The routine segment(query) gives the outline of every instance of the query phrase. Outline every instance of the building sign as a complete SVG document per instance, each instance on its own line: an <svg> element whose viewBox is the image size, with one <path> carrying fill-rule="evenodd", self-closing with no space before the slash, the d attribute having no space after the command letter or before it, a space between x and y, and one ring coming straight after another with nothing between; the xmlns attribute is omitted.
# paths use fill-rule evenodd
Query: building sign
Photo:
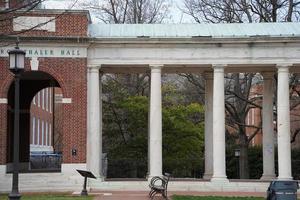
<svg viewBox="0 0 300 200"><path fill-rule="evenodd" d="M74 58L86 58L87 56L87 48L77 47L65 47L67 48L61 47L19 47L26 52L26 57L55 57ZM8 50L10 50L14 48L15 47L0 47L0 57L8 57Z"/></svg>

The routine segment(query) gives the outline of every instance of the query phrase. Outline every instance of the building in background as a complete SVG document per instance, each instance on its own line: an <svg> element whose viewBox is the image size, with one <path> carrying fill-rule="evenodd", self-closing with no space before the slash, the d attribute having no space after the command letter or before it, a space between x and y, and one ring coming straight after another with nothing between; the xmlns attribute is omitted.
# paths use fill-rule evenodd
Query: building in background
<svg viewBox="0 0 300 200"><path fill-rule="evenodd" d="M300 92L300 86L296 86L298 87L294 88L294 92L291 96L290 99L290 108L291 106L290 118L291 146L293 148L300 148L300 114L299 116L300 110L300 104L298 100L298 98L293 98L298 96ZM253 126L261 126L262 118L261 108L251 108L248 113L246 120L246 125ZM263 82L258 82L252 85L249 97L251 99L256 98L255 103L262 106L263 90ZM258 146L262 145L262 130L260 130L252 140L250 144L252 146ZM273 123L274 125L274 141L276 145L277 143L277 133L276 126L277 128L276 121L276 114L274 114ZM247 135L250 136L256 129L257 128L247 127L246 130ZM276 112L276 105L274 102L274 113Z"/></svg>

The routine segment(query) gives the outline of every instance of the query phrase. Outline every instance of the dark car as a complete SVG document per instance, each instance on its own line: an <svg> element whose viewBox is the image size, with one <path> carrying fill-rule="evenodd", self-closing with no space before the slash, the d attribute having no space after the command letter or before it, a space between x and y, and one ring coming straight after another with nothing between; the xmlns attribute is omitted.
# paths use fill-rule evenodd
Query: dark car
<svg viewBox="0 0 300 200"><path fill-rule="evenodd" d="M297 200L297 189L299 189L299 186L297 181L272 181L269 186L267 192L267 200Z"/></svg>

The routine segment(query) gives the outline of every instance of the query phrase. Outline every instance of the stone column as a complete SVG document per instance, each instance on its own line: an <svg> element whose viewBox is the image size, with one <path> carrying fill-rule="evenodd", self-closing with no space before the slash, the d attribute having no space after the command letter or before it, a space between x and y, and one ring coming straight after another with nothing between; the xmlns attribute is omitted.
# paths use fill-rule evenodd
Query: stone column
<svg viewBox="0 0 300 200"><path fill-rule="evenodd" d="M289 65L277 65L278 71L278 76L277 107L277 123L278 145L278 180L287 180L292 179L291 168L291 156L290 133L290 116L289 93Z"/></svg>
<svg viewBox="0 0 300 200"><path fill-rule="evenodd" d="M224 87L224 69L225 65L213 65L214 72L213 89L213 175L211 181L219 181L223 182L228 181L226 174L226 169L225 158L226 154L225 143L225 110Z"/></svg>
<svg viewBox="0 0 300 200"><path fill-rule="evenodd" d="M151 74L150 103L150 121L149 119L150 127L150 139L149 137L150 143L149 153L150 159L150 165L149 178L153 177L154 176L162 176L162 108L161 85L161 70L162 66L160 65L152 65L150 66L151 70Z"/></svg>
<svg viewBox="0 0 300 200"><path fill-rule="evenodd" d="M275 165L274 152L274 136L273 115L273 79L274 73L272 72L268 72L270 73L264 72L266 73L262 73L264 81L263 90L263 103L262 116L263 138L263 174L261 178L263 180L271 180L275 178L276 177L275 172L275 168L274 163Z"/></svg>
<svg viewBox="0 0 300 200"><path fill-rule="evenodd" d="M87 90L88 98L87 96L88 102L87 127L87 169L93 173L97 177L101 177L102 173L101 174L102 150L102 120L101 115L102 117L101 98L102 92L101 79L99 73L99 67L89 67L88 70L88 92Z"/></svg>
<svg viewBox="0 0 300 200"><path fill-rule="evenodd" d="M205 86L205 172L203 178L206 179L211 179L213 174L213 74L211 73L205 73L204 75L205 81L206 79Z"/></svg>

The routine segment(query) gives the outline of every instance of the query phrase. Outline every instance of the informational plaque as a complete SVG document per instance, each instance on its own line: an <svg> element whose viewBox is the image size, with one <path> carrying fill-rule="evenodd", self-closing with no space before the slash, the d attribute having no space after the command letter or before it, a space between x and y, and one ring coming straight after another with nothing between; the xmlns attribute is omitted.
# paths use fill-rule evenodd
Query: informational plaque
<svg viewBox="0 0 300 200"><path fill-rule="evenodd" d="M87 183L87 178L91 178L96 179L96 177L91 173L93 172L82 170L78 170L77 168L77 172L83 177L84 177L84 182L83 189L81 193L81 196L87 196L88 194L86 187Z"/></svg>

